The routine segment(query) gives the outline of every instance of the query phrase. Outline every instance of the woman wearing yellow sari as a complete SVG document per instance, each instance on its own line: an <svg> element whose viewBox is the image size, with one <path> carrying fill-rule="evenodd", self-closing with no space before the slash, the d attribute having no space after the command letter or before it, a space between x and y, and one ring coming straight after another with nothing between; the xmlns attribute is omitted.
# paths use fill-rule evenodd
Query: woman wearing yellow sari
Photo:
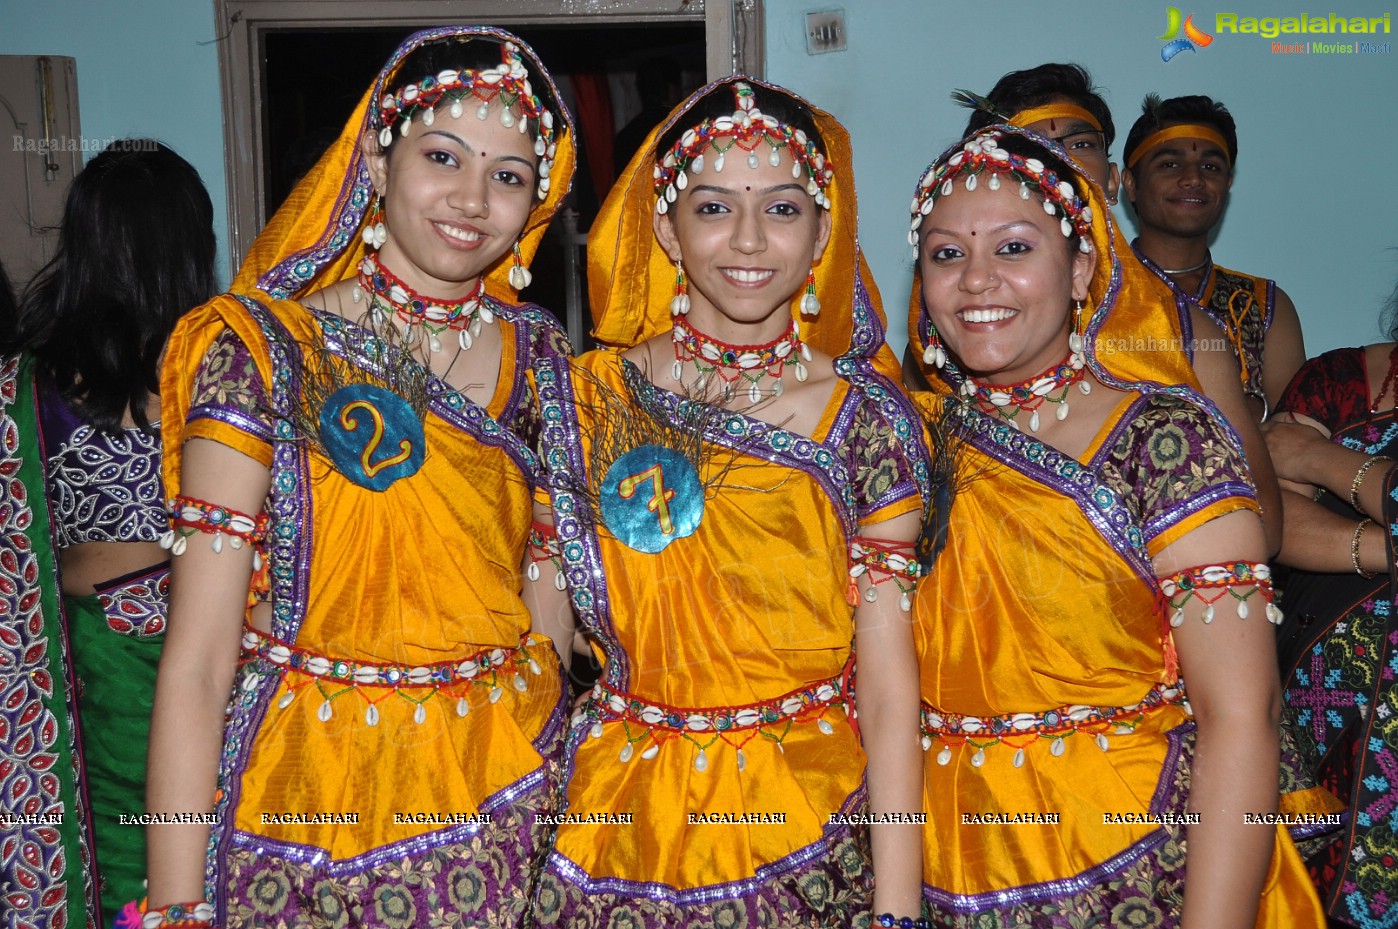
<svg viewBox="0 0 1398 929"><path fill-rule="evenodd" d="M187 317L171 340L162 385L166 488L172 499L174 574L169 638L158 681L150 758L149 906L143 924L243 926L517 926L527 921L532 880L550 833L536 815L553 809L565 704L555 653L546 637L533 635L521 572L531 526L537 406L524 374L535 359L567 348L549 315L514 296L529 276L525 265L568 186L573 158L566 114L538 60L517 38L494 29L440 28L411 36L390 59L341 136L258 239L234 290Z"/></svg>
<svg viewBox="0 0 1398 929"><path fill-rule="evenodd" d="M910 214L923 300L919 328L935 390L917 400L956 442L952 503L936 515L946 543L914 601L922 684L925 767L924 898L935 924L951 926L1323 926L1323 920L1283 814L1334 813L1324 793L1278 789L1278 689L1271 622L1278 621L1254 495L1234 434L1196 391L1140 377L1151 359L1131 358L1134 380L1125 379L1099 341L1116 300L1138 290L1114 255L1110 217L1102 194L1056 146L1021 129L986 128L944 153L921 178ZM1298 815L1298 834L1325 830L1325 816Z"/></svg>
<svg viewBox="0 0 1398 929"><path fill-rule="evenodd" d="M611 349L536 365L559 558L579 619L602 663L601 679L577 712L569 739L567 805L539 890L536 918L547 926L828 926L913 924L918 916L918 771L915 668L906 610L926 467L915 416L896 386L875 368L875 355L892 370L881 314L857 249L848 137L835 120L782 89L734 76L695 93L653 132L605 203L589 240L589 279L597 339ZM857 735L850 673L856 640L860 657Z"/></svg>

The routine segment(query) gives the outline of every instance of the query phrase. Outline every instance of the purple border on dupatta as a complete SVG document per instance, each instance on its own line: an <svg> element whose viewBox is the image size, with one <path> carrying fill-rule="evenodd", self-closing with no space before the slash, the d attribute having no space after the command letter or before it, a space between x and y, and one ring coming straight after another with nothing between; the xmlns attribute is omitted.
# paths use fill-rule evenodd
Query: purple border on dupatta
<svg viewBox="0 0 1398 929"><path fill-rule="evenodd" d="M489 415L485 408L466 398L459 392L429 372L429 409L449 424L468 434L483 445L503 450L531 483L538 470L536 457L519 436ZM377 337L357 323L324 311L311 311L325 335L326 345L341 357L374 374L382 376L382 368L370 363L369 357L359 348L368 343L381 344ZM511 323L522 338L527 338L527 325L510 306L487 297L493 311ZM512 398L520 393L524 381L524 370L517 364L511 391ZM394 353L400 350L390 345L388 352Z"/></svg>
<svg viewBox="0 0 1398 929"><path fill-rule="evenodd" d="M1186 721L1174 727L1166 733L1168 744L1166 755L1162 763L1162 774L1158 782L1149 807L1149 812L1154 815L1159 815L1172 810L1182 808L1187 798L1174 789L1173 772L1179 767L1184 750L1186 737L1194 732L1198 726L1192 721Z"/></svg>
<svg viewBox="0 0 1398 929"><path fill-rule="evenodd" d="M737 412L730 413L708 427L704 439L714 445L803 472L817 481L835 506L848 535L853 533L855 515L848 471L830 449L841 443L860 399L857 391L848 390L825 441L818 441ZM643 379L638 384L644 402L652 403L672 413L677 413L682 403L690 402Z"/></svg>
<svg viewBox="0 0 1398 929"><path fill-rule="evenodd" d="M551 354L536 360L534 370L541 407L545 483L549 487L555 522L570 600L585 629L595 630L600 638L611 643L604 669L609 684L623 690L629 689L629 659L624 650L615 647L616 635L610 621L608 590L595 528L589 508L580 502L572 487L587 474L583 459L580 427L573 399L572 375L569 358Z"/></svg>
<svg viewBox="0 0 1398 929"><path fill-rule="evenodd" d="M851 833L851 827L845 823L823 829L821 838L773 862L758 867L753 877L717 884L681 889L659 882L639 882L616 878L593 878L580 866L556 850L551 852L546 867L589 894L607 893L665 901L677 906L690 906L740 898L760 892L763 885L801 867L826 854ZM850 815L867 803L866 788L862 785L852 792L841 805L836 815Z"/></svg>
<svg viewBox="0 0 1398 929"><path fill-rule="evenodd" d="M1125 503L1113 490L1102 482L1092 468L1055 450L1005 423L995 420L975 409L967 409L965 414L967 425L963 439L994 460L1060 493L1074 501L1103 538L1117 551L1143 581L1154 587L1158 584L1146 549L1144 536L1133 524Z"/></svg>
<svg viewBox="0 0 1398 929"><path fill-rule="evenodd" d="M306 613L313 528L310 517L308 472L306 454L286 417L291 399L299 389L296 366L283 349L290 337L272 312L252 298L238 296L239 301L266 335L272 362L272 382L268 387L277 439L274 443L270 491L272 525L268 536L274 636L293 644ZM253 742L281 679L279 669L264 660L247 664L233 694L219 773L222 795L214 810L219 822L212 828L206 867L206 895L215 902L215 924L228 923L227 896L223 891L220 865L229 855L235 833L230 815L238 807L241 790L241 774L246 768Z"/></svg>

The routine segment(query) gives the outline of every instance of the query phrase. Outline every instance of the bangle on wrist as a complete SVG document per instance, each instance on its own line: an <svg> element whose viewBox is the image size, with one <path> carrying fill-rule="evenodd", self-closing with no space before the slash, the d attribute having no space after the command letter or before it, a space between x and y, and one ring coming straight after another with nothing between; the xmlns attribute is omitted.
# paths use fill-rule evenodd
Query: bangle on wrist
<svg viewBox="0 0 1398 929"><path fill-rule="evenodd" d="M1368 515L1359 503L1359 493L1361 486L1371 467L1379 462L1393 462L1392 457L1381 455L1376 455L1367 459L1357 470L1350 487L1350 502L1352 507L1363 516Z"/></svg>
<svg viewBox="0 0 1398 929"><path fill-rule="evenodd" d="M924 917L896 917L891 913L885 913L874 916L874 924L883 929L930 929L931 925L929 920Z"/></svg>
<svg viewBox="0 0 1398 929"><path fill-rule="evenodd" d="M211 904L205 901L171 904L164 907L152 909L148 907L147 901L143 899L138 903L134 901L127 903L118 914L113 924L114 929L166 929L170 927L184 927L188 929L208 929L212 924L214 913Z"/></svg>
<svg viewBox="0 0 1398 929"><path fill-rule="evenodd" d="M1350 547L1352 563L1355 573L1365 578L1374 578L1378 574L1364 570L1360 560L1360 546L1362 537L1368 526L1376 523L1371 519L1365 516L1358 524L1353 534Z"/></svg>

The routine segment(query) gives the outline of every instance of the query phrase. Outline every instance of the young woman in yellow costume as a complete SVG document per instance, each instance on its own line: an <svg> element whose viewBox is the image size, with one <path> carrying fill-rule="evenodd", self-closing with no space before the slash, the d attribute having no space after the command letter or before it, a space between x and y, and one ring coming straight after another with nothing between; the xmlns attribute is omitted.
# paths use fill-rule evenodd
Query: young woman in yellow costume
<svg viewBox="0 0 1398 929"><path fill-rule="evenodd" d="M517 926L527 921L532 883L551 831L536 818L554 807L565 704L555 653L547 638L533 635L521 572L531 527L538 408L524 373L535 359L567 348L550 316L514 296L549 218L568 189L573 160L567 117L541 64L517 38L494 29L453 27L414 34L390 59L337 141L260 236L231 293L188 316L171 339L161 391L174 564L170 630L157 684L147 801L152 814L213 814L217 824L155 825L150 832L149 902L143 925L292 926Z"/></svg>
<svg viewBox="0 0 1398 929"><path fill-rule="evenodd" d="M1128 381L1095 346L1117 301L1140 290L1115 256L1110 216L1101 193L1056 146L1022 129L985 128L946 152L922 175L911 211L922 306L918 329L933 363L934 393L917 398L956 440L953 498L931 527L946 543L914 601L922 682L925 767L924 897L934 924L951 926L1323 926L1322 916L1291 836L1275 814L1333 813L1338 805L1322 791L1299 791L1285 774L1279 801L1278 683L1274 661L1272 589L1252 486L1233 435L1196 391L1144 378L1139 357ZM1300 834L1326 828L1302 815Z"/></svg>
<svg viewBox="0 0 1398 929"><path fill-rule="evenodd" d="M573 717L566 809L538 894L537 919L547 926L847 926L918 918L919 830L916 676L905 594L917 572L912 553L927 470L917 420L897 387L874 367L875 355L892 370L880 310L857 250L848 137L835 120L781 88L735 76L698 91L653 132L607 200L589 238L590 287L597 339L609 349L536 365L559 555L578 617L602 663L601 680ZM859 653L858 724L850 676L855 643Z"/></svg>

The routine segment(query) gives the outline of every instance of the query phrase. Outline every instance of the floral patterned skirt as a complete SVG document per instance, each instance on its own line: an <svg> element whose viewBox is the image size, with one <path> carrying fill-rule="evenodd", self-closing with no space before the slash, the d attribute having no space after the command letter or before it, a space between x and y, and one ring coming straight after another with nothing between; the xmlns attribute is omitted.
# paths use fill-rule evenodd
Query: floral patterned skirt
<svg viewBox="0 0 1398 929"><path fill-rule="evenodd" d="M393 856L368 855L354 861L319 864L257 845L255 837L238 837L225 860L222 885L227 895L227 929L344 929L410 929L421 926L449 926L464 929L514 929L533 925L531 902L543 857L548 851L553 829L538 820L556 812L558 762L549 761L547 775L539 785L510 804L492 810L491 822L469 836L456 829L442 830L449 838L427 834L411 849L401 849Z"/></svg>
<svg viewBox="0 0 1398 929"><path fill-rule="evenodd" d="M738 887L712 886L685 893L661 885L590 879L568 861L555 853L540 879L535 907L537 926L564 929L776 929L864 929L869 926L873 895L873 877L866 826L851 826L832 831L803 863L782 871L780 861L769 876L760 875Z"/></svg>

